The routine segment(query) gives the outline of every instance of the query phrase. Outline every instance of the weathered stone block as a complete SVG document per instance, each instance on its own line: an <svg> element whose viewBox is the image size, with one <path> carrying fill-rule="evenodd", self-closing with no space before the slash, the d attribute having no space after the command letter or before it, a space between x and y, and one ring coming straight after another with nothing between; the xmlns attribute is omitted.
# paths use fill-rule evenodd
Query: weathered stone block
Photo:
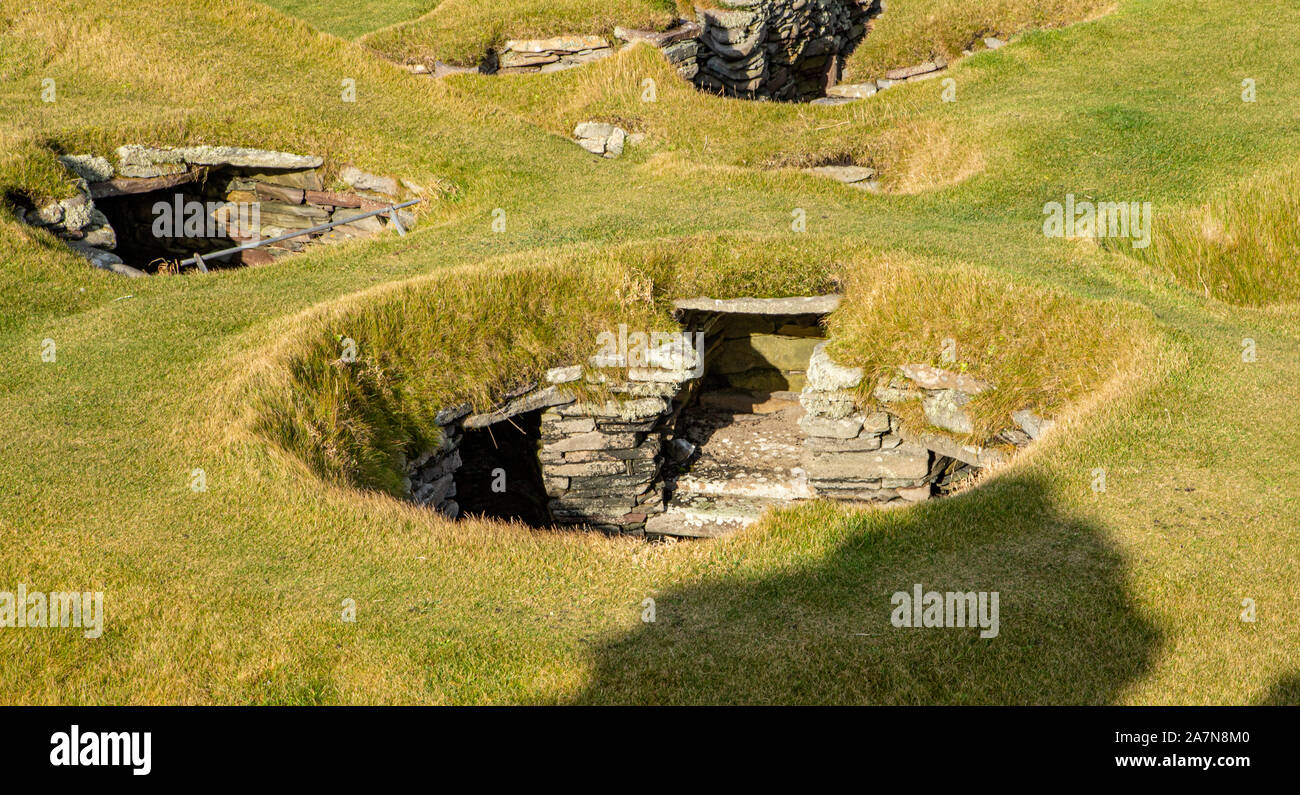
<svg viewBox="0 0 1300 795"><path fill-rule="evenodd" d="M555 477L582 478L603 475L616 475L624 472L625 468L622 462L614 461L593 461L585 463L568 463L544 466L544 472L547 477ZM571 487L577 485L571 482Z"/></svg>
<svg viewBox="0 0 1300 795"><path fill-rule="evenodd" d="M558 441L544 446L544 451L551 452L585 451L632 448L636 446L637 438L635 434L606 434L599 431L591 432L568 437Z"/></svg>
<svg viewBox="0 0 1300 795"><path fill-rule="evenodd" d="M934 426L962 434L971 434L974 429L972 420L963 408L971 399L966 393L952 389L944 389L927 394L923 400L924 414L927 422Z"/></svg>
<svg viewBox="0 0 1300 795"><path fill-rule="evenodd" d="M993 389L993 385L971 376L952 372L924 364L910 364L898 367L901 373L920 387L929 390L955 390L972 396Z"/></svg>
<svg viewBox="0 0 1300 795"><path fill-rule="evenodd" d="M863 417L859 415L852 415L848 417L833 419L811 415L806 415L799 420L799 424L806 436L815 437L826 437L838 439L853 439L859 435L863 427Z"/></svg>
<svg viewBox="0 0 1300 795"><path fill-rule="evenodd" d="M859 385L863 376L862 368L845 367L834 362L826 351L826 342L815 345L811 353L807 369L808 386L821 391L851 390Z"/></svg>
<svg viewBox="0 0 1300 795"><path fill-rule="evenodd" d="M929 470L929 451L919 446L907 445L890 450L880 450L871 452L813 453L807 457L804 466L810 480L867 480L887 478L917 480L925 478Z"/></svg>

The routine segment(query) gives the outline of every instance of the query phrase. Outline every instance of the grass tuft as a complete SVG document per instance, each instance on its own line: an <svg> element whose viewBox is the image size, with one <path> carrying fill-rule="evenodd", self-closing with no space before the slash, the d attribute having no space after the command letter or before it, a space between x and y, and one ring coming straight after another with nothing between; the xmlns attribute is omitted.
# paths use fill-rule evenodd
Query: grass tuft
<svg viewBox="0 0 1300 795"><path fill-rule="evenodd" d="M1253 305L1300 300L1300 270L1295 266L1300 254L1300 168L1251 178L1231 191L1199 206L1167 214L1155 213L1151 246L1143 250L1134 250L1138 257L1206 297L1234 304Z"/></svg>

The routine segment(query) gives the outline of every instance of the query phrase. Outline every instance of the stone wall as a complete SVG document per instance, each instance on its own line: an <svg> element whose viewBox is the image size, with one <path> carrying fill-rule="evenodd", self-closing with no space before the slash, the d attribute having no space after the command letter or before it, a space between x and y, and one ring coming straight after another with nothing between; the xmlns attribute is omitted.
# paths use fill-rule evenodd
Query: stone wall
<svg viewBox="0 0 1300 795"><path fill-rule="evenodd" d="M177 260L254 241L254 237L158 236L154 230L154 203L180 195L183 201L214 202L218 212L239 213L241 206L257 205L261 239L275 237L389 206L404 192L395 179L372 175L348 166L339 175L347 190L327 190L320 169L323 161L318 157L243 148L207 146L176 148L125 146L118 149L116 167L106 158L81 155L60 158L75 177L76 196L38 208L19 208L19 218L49 230L97 267L132 276L141 276L153 258ZM262 265L313 243L331 243L375 234L390 225L390 219L380 215L237 255L224 264ZM406 227L415 222L411 213L401 212L398 217ZM129 265L115 252L119 249L136 261Z"/></svg>
<svg viewBox="0 0 1300 795"><path fill-rule="evenodd" d="M741 315L717 322L717 331L720 337L710 348L713 353L708 368L708 377L730 387L758 392L799 391L804 387L808 364L815 346L826 337L818 316L777 317L761 315Z"/></svg>
<svg viewBox="0 0 1300 795"><path fill-rule="evenodd" d="M469 414L469 405L462 405L441 411L434 419L441 429L441 441L435 448L426 450L408 462L406 485L411 498L417 504L431 508L450 518L458 518L461 509L455 499L457 492L455 476L463 462L459 450L463 432L460 421Z"/></svg>
<svg viewBox="0 0 1300 795"><path fill-rule="evenodd" d="M933 463L931 451L920 444L904 441L898 432L900 425L898 418L886 411L861 407L857 391L863 377L861 369L843 367L831 361L822 342L815 350L810 361L807 383L799 398L806 413L799 423L805 435L805 469L811 486L818 495L833 499L876 502L919 501L930 497L930 477Z"/></svg>
<svg viewBox="0 0 1300 795"><path fill-rule="evenodd" d="M677 407L673 400L660 397L596 403L577 402L547 410L542 416L542 446L539 455L552 518L558 524L580 524L607 531L640 534L649 514L664 510L664 488L661 478L664 442L673 425Z"/></svg>

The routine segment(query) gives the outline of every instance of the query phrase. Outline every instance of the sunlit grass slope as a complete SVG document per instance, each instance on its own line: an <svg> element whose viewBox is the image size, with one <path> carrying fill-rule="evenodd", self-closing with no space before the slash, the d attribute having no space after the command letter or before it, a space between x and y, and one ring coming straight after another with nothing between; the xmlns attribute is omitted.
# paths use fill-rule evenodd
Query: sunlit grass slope
<svg viewBox="0 0 1300 795"><path fill-rule="evenodd" d="M1248 179L1200 206L1164 212L1156 223L1151 247L1134 252L1143 260L1164 271L1194 291L1229 303L1260 304L1278 301L1300 301L1300 181L1300 171L1293 166L1277 173L1270 173Z"/></svg>

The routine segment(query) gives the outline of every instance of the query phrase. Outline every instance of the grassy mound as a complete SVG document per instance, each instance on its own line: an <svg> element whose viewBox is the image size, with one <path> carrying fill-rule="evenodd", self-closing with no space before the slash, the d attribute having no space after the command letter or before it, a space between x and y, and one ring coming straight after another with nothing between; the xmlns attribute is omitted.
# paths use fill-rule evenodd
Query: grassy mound
<svg viewBox="0 0 1300 795"><path fill-rule="evenodd" d="M1145 345L1139 313L1130 308L1094 305L1039 286L994 279L972 268L938 268L919 259L899 255L882 257L846 240L820 239L797 245L788 238L725 235L631 244L607 250L575 249L509 257L469 269L456 269L382 288L309 313L290 343L278 345L254 387L257 431L331 481L400 494L405 451L437 441L436 412L467 400L483 411L506 389L539 379L547 368L584 361L597 350L596 335L624 323L634 330L673 330L669 306L673 298L805 295L845 290L844 304L829 320L837 359L867 369L863 397L905 363L923 362L976 374L998 386L968 406L977 429L966 441L982 443L1010 424L1009 413L1026 407L1051 415L1129 369ZM356 362L341 361L341 340L356 342ZM947 340L956 341L958 362L944 363L941 356Z"/></svg>
<svg viewBox="0 0 1300 795"><path fill-rule="evenodd" d="M320 34L305 23L250 0L216 0L189 8L183 27L145 4L129 3L93 9L65 0L41 8L13 11L0 26L0 82L14 89L0 94L0 196L67 197L73 193L69 173L56 162L59 153L90 153L111 158L122 144L169 145L217 144L282 150L325 157L329 170L349 161L369 171L399 175L428 188L430 199L456 192L472 177L480 186L505 179L509 169L497 160L498 146L525 151L544 137L445 96L436 82L417 79L351 44ZM355 87L355 102L345 99L345 79ZM410 112L413 100L423 106L418 114ZM52 88L51 102L42 99L47 86Z"/></svg>

